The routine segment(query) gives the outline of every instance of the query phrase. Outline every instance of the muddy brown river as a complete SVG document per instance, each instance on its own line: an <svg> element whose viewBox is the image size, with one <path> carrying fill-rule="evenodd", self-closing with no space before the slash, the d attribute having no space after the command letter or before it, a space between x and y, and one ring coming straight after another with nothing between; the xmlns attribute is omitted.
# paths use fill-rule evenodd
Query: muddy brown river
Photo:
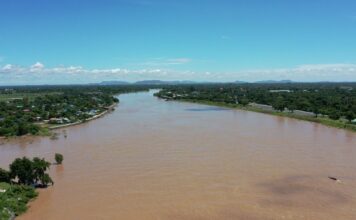
<svg viewBox="0 0 356 220"><path fill-rule="evenodd" d="M41 156L53 161L54 153L58 152L64 155L63 165L51 167L50 173L55 182L55 186L41 190L38 198L30 204L29 210L17 219L22 220L67 220L135 219L139 220L214 219L270 220L274 219L349 220L356 220L356 133L328 127L314 123L250 112L211 107L196 104L164 101L153 97L152 92L146 93L126 94L120 96L120 103L117 109L104 117L85 124L59 130L60 135L58 140L41 137L13 140L0 145L0 166L5 168L14 158L24 156ZM333 175L342 181L337 182L327 177Z"/></svg>

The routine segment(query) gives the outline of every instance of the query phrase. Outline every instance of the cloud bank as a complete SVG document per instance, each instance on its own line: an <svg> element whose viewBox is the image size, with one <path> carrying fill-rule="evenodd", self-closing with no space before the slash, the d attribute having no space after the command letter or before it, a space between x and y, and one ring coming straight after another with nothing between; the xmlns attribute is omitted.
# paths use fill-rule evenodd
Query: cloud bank
<svg viewBox="0 0 356 220"><path fill-rule="evenodd" d="M317 64L303 65L292 68L268 69L243 70L232 72L205 72L176 70L172 69L154 68L156 65L141 69L127 69L123 68L99 69L90 69L80 66L67 66L47 67L39 61L34 64L29 66L23 66L8 64L0 66L0 85L17 85L56 84L70 84L91 83L112 80L120 80L133 81L150 79L173 80L219 81L224 82L239 80L252 82L262 80L277 80L288 79L296 81L304 81L308 82L319 81L356 81L356 64ZM190 60L185 58L178 58L176 59L164 60L172 65L190 62Z"/></svg>

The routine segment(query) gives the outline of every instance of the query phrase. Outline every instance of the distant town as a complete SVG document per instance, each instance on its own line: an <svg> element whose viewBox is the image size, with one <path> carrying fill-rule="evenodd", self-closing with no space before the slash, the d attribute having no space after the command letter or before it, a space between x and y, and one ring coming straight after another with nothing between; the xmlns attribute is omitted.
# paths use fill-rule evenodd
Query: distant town
<svg viewBox="0 0 356 220"><path fill-rule="evenodd" d="M37 135L48 135L50 129L57 128L73 124L81 123L99 116L107 111L112 110L114 105L119 102L118 98L114 97L115 94L134 91L140 91L146 88L138 86L136 87L116 87L74 86L34 86L28 87L12 87L0 89L0 136L6 137L13 136L20 136L28 134Z"/></svg>

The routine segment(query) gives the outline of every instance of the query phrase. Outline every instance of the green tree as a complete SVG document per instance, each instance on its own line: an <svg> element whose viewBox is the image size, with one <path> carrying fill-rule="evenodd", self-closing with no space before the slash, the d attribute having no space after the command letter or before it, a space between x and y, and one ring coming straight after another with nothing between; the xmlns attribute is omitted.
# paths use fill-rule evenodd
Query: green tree
<svg viewBox="0 0 356 220"><path fill-rule="evenodd" d="M62 164L63 159L64 159L62 154L56 153L55 156L55 160L57 164Z"/></svg>
<svg viewBox="0 0 356 220"><path fill-rule="evenodd" d="M338 111L333 111L328 114L328 115L330 119L337 120L340 118L340 115Z"/></svg>
<svg viewBox="0 0 356 220"><path fill-rule="evenodd" d="M18 183L21 184L28 185L39 184L42 186L46 186L50 183L54 184L53 183L52 179L50 177L46 172L49 168L50 167L50 163L44 159L39 159L41 158L36 157L31 160L25 157L22 158L18 158L14 160L15 161L10 164L10 178L13 179L18 179Z"/></svg>
<svg viewBox="0 0 356 220"><path fill-rule="evenodd" d="M272 107L276 110L280 111L284 111L284 110L286 106L284 100L282 96L278 96L274 103L273 102Z"/></svg>
<svg viewBox="0 0 356 220"><path fill-rule="evenodd" d="M0 182L4 182L9 183L10 181L10 175L9 171L5 170L1 168L0 169Z"/></svg>
<svg viewBox="0 0 356 220"><path fill-rule="evenodd" d="M293 113L295 109L296 111L297 107L293 102L291 102L287 104L287 107L289 111Z"/></svg>
<svg viewBox="0 0 356 220"><path fill-rule="evenodd" d="M33 160L33 165L34 181L35 183L39 183L44 186L46 186L49 182L53 182L48 175L48 174L45 173L50 166L50 163L45 160L46 159L41 159L37 157L36 156ZM50 181L48 179L49 177Z"/></svg>
<svg viewBox="0 0 356 220"><path fill-rule="evenodd" d="M243 98L240 100L240 104L244 106L248 105L249 104L249 100L247 98Z"/></svg>
<svg viewBox="0 0 356 220"><path fill-rule="evenodd" d="M43 186L48 186L49 184L53 185L54 183L50 176L46 173L42 176L41 176L40 180Z"/></svg>
<svg viewBox="0 0 356 220"><path fill-rule="evenodd" d="M21 184L30 185L34 183L35 175L34 177L33 170L33 162L29 159L26 157L22 157L24 158L18 158L13 161L10 165L10 175L11 179L18 178L18 182Z"/></svg>
<svg viewBox="0 0 356 220"><path fill-rule="evenodd" d="M352 111L347 111L345 115L346 119L350 122L354 119L355 119L355 113Z"/></svg>
<svg viewBox="0 0 356 220"><path fill-rule="evenodd" d="M315 115L316 119L320 113L320 106L316 105L312 107L312 111Z"/></svg>

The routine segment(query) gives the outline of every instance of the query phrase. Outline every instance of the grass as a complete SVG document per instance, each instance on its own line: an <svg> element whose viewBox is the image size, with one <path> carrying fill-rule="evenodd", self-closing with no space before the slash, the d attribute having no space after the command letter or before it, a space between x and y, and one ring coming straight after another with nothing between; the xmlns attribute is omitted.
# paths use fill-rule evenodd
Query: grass
<svg viewBox="0 0 356 220"><path fill-rule="evenodd" d="M37 197L38 194L33 187L21 185L14 185L6 183L1 182L0 185L0 189L2 190L6 190L6 192L0 192L0 220L7 220L11 218L12 217L17 216L23 213L27 210L27 203L31 200Z"/></svg>
<svg viewBox="0 0 356 220"><path fill-rule="evenodd" d="M201 100L183 99L185 100L177 100L180 101L184 101L202 104L216 106L231 108L239 109L243 110L256 112L274 115L279 116L292 118L307 121L318 123L328 126L338 128L345 129L356 132L356 125L352 124L339 120L334 120L327 117L315 117L298 115L293 113L287 112L283 112L266 110L255 107L249 106L244 106L237 104L232 104L221 102L217 102Z"/></svg>
<svg viewBox="0 0 356 220"><path fill-rule="evenodd" d="M3 138L9 139L23 137L30 136L34 136L51 137L53 134L53 132L47 127L40 125L40 129L39 129L38 133L34 134L29 133L25 135L21 136L11 135L7 135L1 136L0 134L0 141L2 137Z"/></svg>
<svg viewBox="0 0 356 220"><path fill-rule="evenodd" d="M49 128L47 127L40 126L40 129L37 135L40 136L51 136L53 134Z"/></svg>

